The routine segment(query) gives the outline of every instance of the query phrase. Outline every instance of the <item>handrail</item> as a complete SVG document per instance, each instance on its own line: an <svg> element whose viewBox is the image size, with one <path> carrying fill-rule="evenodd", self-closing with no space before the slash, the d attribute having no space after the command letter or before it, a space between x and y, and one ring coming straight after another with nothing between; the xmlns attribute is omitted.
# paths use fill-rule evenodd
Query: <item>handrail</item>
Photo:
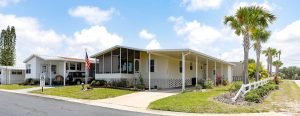
<svg viewBox="0 0 300 116"><path fill-rule="evenodd" d="M241 95L243 96L248 92L259 87L260 86L267 84L271 79L272 78L269 78L259 81L247 84L242 84L241 88L239 90L236 95L232 98L232 102L235 102L237 98Z"/></svg>

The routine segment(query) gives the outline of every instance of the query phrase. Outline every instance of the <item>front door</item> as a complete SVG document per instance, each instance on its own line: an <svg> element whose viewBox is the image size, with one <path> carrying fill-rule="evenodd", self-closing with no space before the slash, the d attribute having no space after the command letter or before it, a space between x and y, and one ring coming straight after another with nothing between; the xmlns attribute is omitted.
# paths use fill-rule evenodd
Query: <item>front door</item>
<svg viewBox="0 0 300 116"><path fill-rule="evenodd" d="M134 76L135 78L139 78L140 74L140 69L139 71L140 64L140 60L138 59L134 59Z"/></svg>

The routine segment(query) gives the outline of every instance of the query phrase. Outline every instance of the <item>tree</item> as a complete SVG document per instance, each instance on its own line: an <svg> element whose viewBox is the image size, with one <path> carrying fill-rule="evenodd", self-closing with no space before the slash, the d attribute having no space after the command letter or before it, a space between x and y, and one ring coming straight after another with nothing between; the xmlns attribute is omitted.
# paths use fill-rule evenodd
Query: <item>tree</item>
<svg viewBox="0 0 300 116"><path fill-rule="evenodd" d="M6 30L3 29L1 33L0 40L0 65L9 66L13 66L15 63L15 54L16 48L15 50L16 39L16 35L14 26L10 27L8 26Z"/></svg>
<svg viewBox="0 0 300 116"><path fill-rule="evenodd" d="M284 64L279 60L274 61L272 64L274 64L272 65L276 67L276 76L278 76L278 74L279 68Z"/></svg>
<svg viewBox="0 0 300 116"><path fill-rule="evenodd" d="M269 47L267 49L262 52L267 58L267 64L268 66L267 67L269 75L270 76L272 76L272 67L273 57L276 56L277 52L277 50L273 48Z"/></svg>
<svg viewBox="0 0 300 116"><path fill-rule="evenodd" d="M249 75L249 79L253 80L257 78L255 78L256 76L256 71L257 73L256 69L257 71L256 67L257 63L253 62L249 63L248 69ZM268 73L266 69L265 70L261 63L259 63L260 70L259 68L260 79L263 79L268 77Z"/></svg>
<svg viewBox="0 0 300 116"><path fill-rule="evenodd" d="M275 18L275 16L267 11L263 8L258 6L248 6L246 7L240 7L235 14L236 15L229 16L225 16L224 24L229 24L229 25L233 31L234 30L236 35L240 36L241 34L243 37L244 59L243 72L244 79L243 82L245 84L249 83L248 76L248 58L250 46L250 37L252 32L258 28L258 25L262 27L267 27L269 22L273 21L274 20L270 20Z"/></svg>
<svg viewBox="0 0 300 116"><path fill-rule="evenodd" d="M266 31L265 29L259 29L255 31L251 36L251 38L255 41L254 46L254 48L256 52L256 62L257 60L256 64L257 62L256 67L256 71L255 76L256 81L259 81L260 77L260 61L261 47L261 43L265 43L268 39L270 35L270 31Z"/></svg>

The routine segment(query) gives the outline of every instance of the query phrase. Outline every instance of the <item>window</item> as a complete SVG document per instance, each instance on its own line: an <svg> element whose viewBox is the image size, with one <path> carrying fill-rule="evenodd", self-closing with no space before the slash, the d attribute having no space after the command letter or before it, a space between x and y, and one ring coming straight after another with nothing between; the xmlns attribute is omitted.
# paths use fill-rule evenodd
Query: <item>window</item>
<svg viewBox="0 0 300 116"><path fill-rule="evenodd" d="M76 66L75 63L70 63L70 70L76 70Z"/></svg>
<svg viewBox="0 0 300 116"><path fill-rule="evenodd" d="M150 62L150 72L154 72L155 68L155 63L154 59L151 59Z"/></svg>
<svg viewBox="0 0 300 116"><path fill-rule="evenodd" d="M179 72L182 73L182 61L179 61Z"/></svg>
<svg viewBox="0 0 300 116"><path fill-rule="evenodd" d="M26 74L31 74L31 64L27 64L26 67Z"/></svg>
<svg viewBox="0 0 300 116"><path fill-rule="evenodd" d="M66 63L66 70L69 70L69 63Z"/></svg>
<svg viewBox="0 0 300 116"><path fill-rule="evenodd" d="M22 71L20 70L15 70L10 73L13 75L22 75Z"/></svg>
<svg viewBox="0 0 300 116"><path fill-rule="evenodd" d="M81 63L77 63L77 70L79 70L80 72L81 68Z"/></svg>
<svg viewBox="0 0 300 116"><path fill-rule="evenodd" d="M0 68L0 75L2 74L1 70L2 71Z"/></svg>
<svg viewBox="0 0 300 116"><path fill-rule="evenodd" d="M191 61L190 64L190 70L193 70L193 66Z"/></svg>
<svg viewBox="0 0 300 116"><path fill-rule="evenodd" d="M51 72L54 74L56 74L56 68L57 70L56 65L51 65Z"/></svg>

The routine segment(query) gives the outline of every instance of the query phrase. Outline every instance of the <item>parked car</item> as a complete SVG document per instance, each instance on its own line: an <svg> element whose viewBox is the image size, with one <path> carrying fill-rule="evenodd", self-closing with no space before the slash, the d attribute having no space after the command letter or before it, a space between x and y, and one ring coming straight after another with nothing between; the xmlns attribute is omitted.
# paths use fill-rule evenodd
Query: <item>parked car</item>
<svg viewBox="0 0 300 116"><path fill-rule="evenodd" d="M85 72L69 72L67 78L66 79L68 84L82 84L80 83L85 82ZM88 77L88 83L89 83L93 80L95 79L92 77Z"/></svg>

